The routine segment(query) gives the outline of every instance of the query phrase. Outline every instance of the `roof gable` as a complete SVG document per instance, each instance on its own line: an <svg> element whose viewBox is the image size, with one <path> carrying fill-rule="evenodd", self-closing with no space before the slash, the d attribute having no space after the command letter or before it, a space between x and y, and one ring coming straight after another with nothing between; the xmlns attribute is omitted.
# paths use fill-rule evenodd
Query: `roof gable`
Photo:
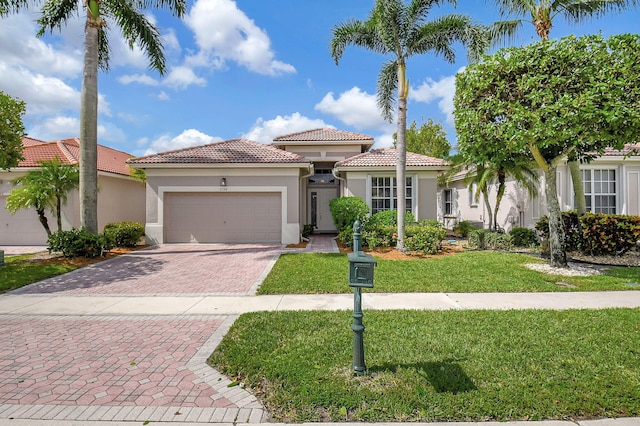
<svg viewBox="0 0 640 426"><path fill-rule="evenodd" d="M372 145L374 141L373 137L357 133L350 132L329 128L320 128L276 137L273 144L279 146L294 143L312 144L333 143L338 143L342 144L346 143L364 145Z"/></svg>
<svg viewBox="0 0 640 426"><path fill-rule="evenodd" d="M164 152L136 158L129 160L129 164L137 165L150 164L288 164L311 163L308 159L300 155L282 150L273 146L262 144L244 139L233 139L205 145Z"/></svg>
<svg viewBox="0 0 640 426"><path fill-rule="evenodd" d="M364 168L387 167L395 167L397 160L397 150L393 148L385 148L383 149L377 149L354 156L337 163L335 168ZM417 168L421 167L434 168L442 168L447 167L450 163L442 159L427 156L410 152L406 152L406 166Z"/></svg>
<svg viewBox="0 0 640 426"><path fill-rule="evenodd" d="M56 158L64 164L79 164L80 154L80 144L79 139L73 138L51 142L45 142L30 138L23 137L23 154L24 160L19 162L18 167L39 167L42 161L50 161ZM97 146L97 154L98 162L97 167L99 171L129 176L132 172L125 162L132 156L130 154L100 145Z"/></svg>

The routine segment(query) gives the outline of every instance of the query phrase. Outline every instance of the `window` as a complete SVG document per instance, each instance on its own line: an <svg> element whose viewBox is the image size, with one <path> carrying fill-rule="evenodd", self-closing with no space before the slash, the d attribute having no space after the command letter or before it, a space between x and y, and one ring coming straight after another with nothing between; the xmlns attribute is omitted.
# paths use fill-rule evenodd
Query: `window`
<svg viewBox="0 0 640 426"><path fill-rule="evenodd" d="M326 184L330 183L331 184L335 183L335 179L332 173L332 169L325 169L319 168L321 169L315 169L315 172L313 176L309 177L308 182L311 184Z"/></svg>
<svg viewBox="0 0 640 426"><path fill-rule="evenodd" d="M444 189L442 193L443 198L442 203L443 201L443 210L444 216L448 216L453 215L453 196L452 189Z"/></svg>
<svg viewBox="0 0 640 426"><path fill-rule="evenodd" d="M595 213L616 214L616 171L613 169L588 169L582 171L582 176L584 188L586 204L586 210Z"/></svg>
<svg viewBox="0 0 640 426"><path fill-rule="evenodd" d="M396 178L388 177L371 177L371 212L374 214L380 211L397 209L397 197ZM413 211L413 191L412 178L407 176L406 181L406 211L411 212Z"/></svg>

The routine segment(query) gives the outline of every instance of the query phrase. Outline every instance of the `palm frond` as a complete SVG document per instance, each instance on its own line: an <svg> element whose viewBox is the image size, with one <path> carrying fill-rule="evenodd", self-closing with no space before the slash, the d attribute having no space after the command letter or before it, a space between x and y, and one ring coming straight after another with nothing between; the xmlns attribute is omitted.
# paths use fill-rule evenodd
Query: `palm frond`
<svg viewBox="0 0 640 426"><path fill-rule="evenodd" d="M386 54L388 51L380 39L371 23L358 20L350 20L333 27L332 32L333 36L330 45L331 54L336 64L338 64L347 46L352 45L359 47L378 53Z"/></svg>
<svg viewBox="0 0 640 426"><path fill-rule="evenodd" d="M158 71L160 75L164 75L166 71L166 60L163 51L163 47L159 30L156 25L149 21L146 16L127 0L110 0L100 3L104 13L111 17L115 20L130 48L134 48L135 44L138 42L148 58L150 67Z"/></svg>
<svg viewBox="0 0 640 426"><path fill-rule="evenodd" d="M39 30L37 34L39 37L43 35L47 32L51 32L56 29L61 30L63 24L67 22L74 13L78 13L78 8L79 2L70 0L65 0L61 1L57 0L48 0L43 4L41 11L41 16L37 21L40 26Z"/></svg>
<svg viewBox="0 0 640 426"><path fill-rule="evenodd" d="M24 9L28 8L30 2L27 0L0 0L0 17L8 15L8 14L17 13Z"/></svg>
<svg viewBox="0 0 640 426"><path fill-rule="evenodd" d="M561 12L566 20L573 23L581 23L593 18L600 17L608 13L615 12L619 12L637 6L639 2L636 0L575 0L571 1L565 0L556 0L551 5L552 9Z"/></svg>
<svg viewBox="0 0 640 426"><path fill-rule="evenodd" d="M530 15L537 7L537 0L493 0L492 3L494 3L498 10L501 18L504 18L512 16L517 16L521 17Z"/></svg>
<svg viewBox="0 0 640 426"><path fill-rule="evenodd" d="M394 102L396 99L395 92L398 86L398 75L397 77L398 66L397 61L389 60L383 66L378 76L377 87L377 104L384 118L389 121L393 121L394 115Z"/></svg>
<svg viewBox="0 0 640 426"><path fill-rule="evenodd" d="M510 42L514 42L516 33L522 28L523 23L523 19L512 19L514 20L500 21L494 23L489 26L489 34L492 46L501 45L505 45Z"/></svg>
<svg viewBox="0 0 640 426"><path fill-rule="evenodd" d="M133 6L137 9L164 9L170 11L172 15L179 18L183 17L186 12L187 4L186 0L137 0Z"/></svg>

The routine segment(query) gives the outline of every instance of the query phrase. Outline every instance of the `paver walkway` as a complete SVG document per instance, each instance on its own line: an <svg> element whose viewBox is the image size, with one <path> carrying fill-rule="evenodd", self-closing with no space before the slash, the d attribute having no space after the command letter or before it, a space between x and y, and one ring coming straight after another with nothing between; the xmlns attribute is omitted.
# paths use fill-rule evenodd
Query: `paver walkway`
<svg viewBox="0 0 640 426"><path fill-rule="evenodd" d="M217 423L258 423L268 420L267 413L255 397L207 365L206 360L241 312L260 310L319 309L350 309L352 295L255 296L255 291L281 251L295 251L274 246L248 245L165 245L137 252L29 286L0 297L0 418L0 425L74 426L124 422L170 422L174 424ZM627 306L640 308L640 291L602 293L503 294L365 294L365 308L472 309L508 309ZM603 420L599 421L571 422L516 422L511 425L544 425L625 426L640 425L640 419ZM338 251L332 236L314 236L308 247L297 251ZM470 426L486 423L464 423Z"/></svg>

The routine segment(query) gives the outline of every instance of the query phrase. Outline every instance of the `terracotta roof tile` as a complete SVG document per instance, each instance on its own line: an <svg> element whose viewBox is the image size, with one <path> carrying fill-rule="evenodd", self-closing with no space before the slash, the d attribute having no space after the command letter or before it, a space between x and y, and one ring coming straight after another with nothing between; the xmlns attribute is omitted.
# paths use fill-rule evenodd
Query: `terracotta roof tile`
<svg viewBox="0 0 640 426"><path fill-rule="evenodd" d="M30 146L34 145L43 144L47 143L47 142L40 140L39 140L25 136L23 136L22 139L22 145L26 147L26 146Z"/></svg>
<svg viewBox="0 0 640 426"><path fill-rule="evenodd" d="M640 143L636 143L632 144L626 144L622 150L615 150L611 148L605 149L604 156L624 156L629 154L634 155L640 155Z"/></svg>
<svg viewBox="0 0 640 426"><path fill-rule="evenodd" d="M76 138L66 139L61 141L32 143L37 140L30 138L23 138L23 155L25 159L19 162L18 167L38 167L42 161L48 161L58 158L63 164L79 164L80 155L79 140ZM98 170L104 172L126 175L130 175L131 171L126 162L131 156L130 154L100 145L98 145Z"/></svg>
<svg viewBox="0 0 640 426"><path fill-rule="evenodd" d="M310 163L308 159L300 155L281 150L273 146L262 144L244 139L234 139L215 143L140 157L129 160L129 164L137 165L146 164L231 164L246 163L271 164L294 163Z"/></svg>
<svg viewBox="0 0 640 426"><path fill-rule="evenodd" d="M331 128L320 128L316 129L279 136L274 139L274 144L281 142L343 142L347 141L351 142L356 141L367 142L373 144L374 140L373 137L357 133L343 131Z"/></svg>
<svg viewBox="0 0 640 426"><path fill-rule="evenodd" d="M336 164L336 168L367 167L395 167L397 159L397 154L396 149L390 148L384 149L377 149L354 156L344 160ZM422 155L410 152L407 152L406 163L407 167L443 167L448 166L448 162L442 159Z"/></svg>

